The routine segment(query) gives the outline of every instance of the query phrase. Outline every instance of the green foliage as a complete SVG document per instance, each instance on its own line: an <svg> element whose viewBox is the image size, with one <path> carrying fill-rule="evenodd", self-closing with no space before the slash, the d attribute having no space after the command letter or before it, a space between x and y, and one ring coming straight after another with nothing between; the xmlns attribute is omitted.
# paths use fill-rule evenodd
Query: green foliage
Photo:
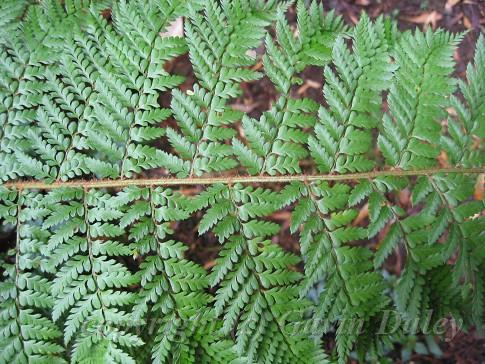
<svg viewBox="0 0 485 364"><path fill-rule="evenodd" d="M71 26L79 21L80 12L85 9L89 2L75 1L68 1L62 6L58 1L52 0L42 1L42 6L28 6L24 1L25 20L21 23L14 23L0 34L0 41L2 56L0 97L2 101L0 108L0 159L1 163L0 170L3 180L25 175L31 176L37 174L39 178L46 178L49 174L50 165L31 158L24 150L28 149L31 141L24 139L24 134L29 132L28 126L34 122L36 114L36 108L41 102L43 93L47 92L44 75L46 71L46 65L52 65L56 56L56 40L64 35ZM12 8L7 5L12 2L7 2L2 8L2 19L8 20L12 13L23 2ZM50 143L40 144L38 148L44 147L44 152L52 156L54 148L50 144L56 144L56 139L52 138ZM36 134L33 141L37 142L42 137Z"/></svg>
<svg viewBox="0 0 485 364"><path fill-rule="evenodd" d="M235 136L235 130L229 127L241 118L241 113L234 110L228 105L228 101L240 95L240 83L256 80L262 75L250 69L256 60L251 54L260 43L276 6L273 1L266 2L254 0L223 1L221 5L213 0L206 2L206 7L203 14L189 7L189 19L185 30L191 63L198 81L192 90L185 93L174 91L171 105L181 133L169 128L167 130L168 141L181 158L177 158L178 163L169 170L180 175L201 175L208 172L218 172L230 169L238 165L233 157L233 149L225 142Z"/></svg>
<svg viewBox="0 0 485 364"><path fill-rule="evenodd" d="M120 1L111 10L111 24L98 14L97 6L77 10L80 5L76 2L74 10L66 6L67 10L84 12L80 20L64 21L51 32L45 34L47 38L64 37L62 42L51 42L51 52L55 57L49 60L48 68L35 57L36 48L23 56L20 63L26 65L22 75L14 75L14 79L29 80L27 86L18 84L18 88L27 94L20 98L16 91L13 105L5 105L13 110L5 114L2 153L7 176L24 175L46 180L65 180L87 174L104 177L130 176L144 169L159 167L163 164L170 163L171 156L146 144L164 134L164 130L156 124L171 115L170 110L158 107L158 93L172 88L183 81L183 77L168 74L163 68L165 63L185 51L185 42L180 38L159 36L173 19L183 11L183 6L177 2L130 2ZM47 39L37 39L41 44Z"/></svg>
<svg viewBox="0 0 485 364"><path fill-rule="evenodd" d="M357 216L356 210L346 208L349 197L350 187L344 184L336 184L331 187L326 183L316 183L310 185L298 186L301 196L292 216L292 230L297 230L301 225L300 238L301 253L305 256L305 278L300 290L300 296L304 297L315 284L323 279L327 282L320 296L315 316L325 332L329 331L331 325L338 322L336 341L340 362L344 362L359 334L357 326L361 320L367 321L388 306L388 299L384 296L382 277L376 272L372 272L371 253L367 248L349 246L347 243L365 238L368 234L364 228L348 226Z"/></svg>
<svg viewBox="0 0 485 364"><path fill-rule="evenodd" d="M65 363L61 355L65 351L61 344L62 332L54 323L46 312L54 306L54 298L51 294L52 288L51 279L39 269L45 261L38 253L46 239L46 233L35 221L45 215L40 196L32 193L21 194L1 188L0 197L2 201L1 218L6 222L16 226L16 246L7 254L10 258L3 265L3 279L0 285L0 361L15 363L40 362Z"/></svg>
<svg viewBox="0 0 485 364"><path fill-rule="evenodd" d="M483 34L478 39L474 62L469 64L467 70L467 81L458 80L459 89L464 99L465 103L453 94L450 98L450 103L456 113L456 116L448 119L447 134L442 136L441 142L453 164L469 166L483 165L484 160L483 145L478 148L473 148L473 135L483 138L485 135L485 129L483 121L485 113L485 108L483 101L485 90L483 83L485 76L485 38Z"/></svg>
<svg viewBox="0 0 485 364"><path fill-rule="evenodd" d="M436 165L436 159L438 155L441 130L440 122L446 115L445 107L448 99L454 90L454 80L449 77L454 67L453 55L456 48L463 36L449 33L441 30L434 32L430 30L423 33L417 29L414 33L408 32L402 35L394 48L394 56L398 69L395 75L397 81L392 83L388 96L389 114L385 114L383 120L383 129L379 139L379 145L388 165L409 169L429 167Z"/></svg>
<svg viewBox="0 0 485 364"><path fill-rule="evenodd" d="M272 222L259 219L271 214L278 209L280 198L275 192L260 188L245 187L239 184L234 186L217 185L201 194L188 204L191 211L205 207L206 211L199 226L199 233L211 229L224 246L209 278L211 286L217 288L213 310L216 316L222 316L223 324L221 331L227 335L234 330L236 338L235 342L238 353L246 356L249 362L302 362L323 355L312 343L297 333L288 336L289 328L285 328L295 320L302 319L305 312L306 302L298 299L298 284L301 280L301 275L290 268L299 262L299 258L283 250L264 238L277 234L279 226Z"/></svg>
<svg viewBox="0 0 485 364"><path fill-rule="evenodd" d="M301 173L300 161L305 159L308 155L305 145L308 138L308 130L315 126L316 120L314 114L318 106L313 100L306 98L295 99L291 94L292 86L301 84L302 80L297 75L309 65L325 65L330 61L331 50L337 36L345 30L340 17L335 17L332 12L324 16L322 7L313 2L309 10L304 7L303 2L299 2L297 7L298 19L298 36L294 35L288 24L284 13L280 10L276 19L276 43L268 33L265 40L266 52L263 58L265 72L276 88L280 92L280 96L271 109L263 114L259 120L245 116L242 121L242 128L247 140L247 146L237 139L233 139L233 148L239 159L242 166L246 167L249 174L290 174Z"/></svg>
<svg viewBox="0 0 485 364"><path fill-rule="evenodd" d="M41 227L50 234L44 245L43 254L50 257L44 270L55 273L51 294L55 300L52 309L52 319L57 322L63 322L64 336L64 344L69 347L72 362L88 362L111 361L134 362L133 358L124 350L142 345L141 339L125 330L130 324L130 317L124 307L133 303L136 296L125 289L136 282L136 277L119 261L119 257L130 255L130 248L118 240L125 230L112 222L119 214L114 205L112 197L96 190L62 189L53 191L45 196L46 213Z"/></svg>
<svg viewBox="0 0 485 364"><path fill-rule="evenodd" d="M382 17L372 21L365 13L355 27L346 27L341 19L316 1L210 0L23 1L9 0L0 3L0 180L0 216L5 247L0 268L0 363L236 363L345 363L351 355L362 361L378 362L406 333L406 324L423 331L451 317L467 327L484 325L485 317L485 271L483 182L485 99L485 38L481 34L464 79L453 79L453 54L464 35L432 30L399 32L395 23ZM263 113L240 111L233 106L248 84L267 78L278 96ZM298 92L308 72L321 72L324 82L321 103ZM194 76L179 72L177 57L189 59ZM169 30L174 21L184 21L184 36L172 36ZM326 341L331 335L335 338L335 349ZM297 24L289 20L294 9Z"/></svg>
<svg viewBox="0 0 485 364"><path fill-rule="evenodd" d="M170 222L186 218L187 214L184 210L184 197L169 190L147 188L143 189L135 187L119 192L115 198L121 212L120 227L129 231L130 249L134 256L142 255L146 258L141 262L138 277L141 288L132 310L132 320L142 327L152 320L157 319L158 328L154 337L150 338L152 349L152 358L154 363L162 363L176 359L182 362L195 362L191 348L193 333L199 325L207 324L207 316L204 311L210 296L203 290L208 286L205 272L201 267L185 259L184 252L188 249L184 244L167 239L171 233Z"/></svg>
<svg viewBox="0 0 485 364"><path fill-rule="evenodd" d="M353 51L348 50L344 37L339 37L333 48L332 57L336 73L329 67L324 68L324 74L326 82L324 86L324 96L328 104L328 108L321 107L319 111L319 122L315 127L315 136L310 137L308 141L309 150L320 172L359 172L371 170L375 164L364 154L368 154L372 143L372 130L379 125L382 91L387 89L395 67L390 61L384 23L381 17L373 24L365 14L354 29L351 35Z"/></svg>
<svg viewBox="0 0 485 364"><path fill-rule="evenodd" d="M18 1L16 0L8 0L3 2L0 6L0 11L2 15L2 18L0 22L1 36L3 39L7 35L14 29L18 26L18 21L23 15L25 11L29 5L29 1L25 0Z"/></svg>

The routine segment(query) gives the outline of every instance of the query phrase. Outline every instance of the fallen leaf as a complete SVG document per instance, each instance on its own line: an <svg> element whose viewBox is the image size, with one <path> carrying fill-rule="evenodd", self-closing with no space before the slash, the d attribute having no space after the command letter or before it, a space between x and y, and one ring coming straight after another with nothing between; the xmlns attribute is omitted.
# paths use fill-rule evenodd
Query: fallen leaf
<svg viewBox="0 0 485 364"><path fill-rule="evenodd" d="M307 89L311 88L316 89L320 89L322 86L323 85L319 82L311 80L307 79L309 80L305 80L305 83L298 89L297 94L300 95L306 92Z"/></svg>
<svg viewBox="0 0 485 364"><path fill-rule="evenodd" d="M245 54L249 57L255 59L256 59L257 55L256 51L253 49L248 49Z"/></svg>
<svg viewBox="0 0 485 364"><path fill-rule="evenodd" d="M368 216L369 214L368 207L368 203L366 203L360 210L358 215L354 220L352 223L353 226L357 226L361 224Z"/></svg>
<svg viewBox="0 0 485 364"><path fill-rule="evenodd" d="M464 26L468 29L473 29L473 27L472 23L468 17L466 16L464 16L463 21Z"/></svg>
<svg viewBox="0 0 485 364"><path fill-rule="evenodd" d="M182 37L184 34L184 26L183 17L179 17L174 20L174 21L170 23L165 32L159 34L163 37L177 37L175 36Z"/></svg>
<svg viewBox="0 0 485 364"><path fill-rule="evenodd" d="M256 71L257 71L263 68L263 63L261 59L259 59L257 63L253 66L252 65L251 70Z"/></svg>
<svg viewBox="0 0 485 364"><path fill-rule="evenodd" d="M261 105L261 102L253 102L255 103L247 104L235 103L231 105L234 110L241 111L245 113L248 113L252 111L257 107Z"/></svg>
<svg viewBox="0 0 485 364"><path fill-rule="evenodd" d="M482 143L482 139L474 135L472 135L472 149L477 149L481 148Z"/></svg>
<svg viewBox="0 0 485 364"><path fill-rule="evenodd" d="M448 162L448 157L445 151L442 150L440 154L437 158L437 159L439 163L442 168L447 168L449 167Z"/></svg>
<svg viewBox="0 0 485 364"><path fill-rule="evenodd" d="M272 217L275 220L290 220L291 216L291 213L288 211L280 211L273 214Z"/></svg>
<svg viewBox="0 0 485 364"><path fill-rule="evenodd" d="M484 188L485 178L485 174L481 173L483 174L478 175L477 180L475 186L474 196L475 200L482 201L484 197Z"/></svg>
<svg viewBox="0 0 485 364"><path fill-rule="evenodd" d="M398 196L400 205L403 206L409 206L411 203L411 198L410 200L411 195L410 191L407 188L400 191Z"/></svg>
<svg viewBox="0 0 485 364"><path fill-rule="evenodd" d="M349 13L349 17L350 19L353 24L357 24L359 22L359 18L354 14L351 13L350 15Z"/></svg>
<svg viewBox="0 0 485 364"><path fill-rule="evenodd" d="M443 15L434 10L430 12L425 12L419 15L415 16L402 16L399 18L405 21L417 24L422 24L425 28L429 26L430 25L434 28L436 28L438 22L442 19Z"/></svg>
<svg viewBox="0 0 485 364"><path fill-rule="evenodd" d="M455 108L454 107L450 107L446 109L447 113L451 116L456 116L458 115Z"/></svg>
<svg viewBox="0 0 485 364"><path fill-rule="evenodd" d="M206 270L208 270L216 265L216 261L212 260L207 262L206 262L203 267Z"/></svg>

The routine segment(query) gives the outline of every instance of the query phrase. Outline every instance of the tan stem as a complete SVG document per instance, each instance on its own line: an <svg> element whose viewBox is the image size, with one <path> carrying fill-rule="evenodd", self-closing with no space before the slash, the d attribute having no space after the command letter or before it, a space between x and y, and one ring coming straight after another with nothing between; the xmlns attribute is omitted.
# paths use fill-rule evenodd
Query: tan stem
<svg viewBox="0 0 485 364"><path fill-rule="evenodd" d="M47 183L39 181L19 181L6 183L2 186L9 188L24 189L34 189L49 190L68 187L91 188L102 188L136 186L167 186L190 185L230 184L239 183L286 183L296 181L343 181L367 179L388 176L415 176L430 175L442 173L480 174L485 173L485 167L478 167L476 168L436 168L416 170L387 170L364 172L365 173L342 174L296 175L268 176L239 176L205 177L175 178L170 177L162 178L142 179L120 180L80 180L64 182L59 182Z"/></svg>

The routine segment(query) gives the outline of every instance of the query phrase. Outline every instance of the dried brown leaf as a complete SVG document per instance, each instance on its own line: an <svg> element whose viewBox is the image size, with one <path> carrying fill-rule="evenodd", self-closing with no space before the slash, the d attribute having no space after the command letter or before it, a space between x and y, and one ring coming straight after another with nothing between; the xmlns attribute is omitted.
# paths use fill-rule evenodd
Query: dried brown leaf
<svg viewBox="0 0 485 364"><path fill-rule="evenodd" d="M183 17L179 17L174 20L174 21L170 23L165 32L159 34L163 37L182 37L184 34L184 24Z"/></svg>
<svg viewBox="0 0 485 364"><path fill-rule="evenodd" d="M484 198L484 188L485 178L485 174L480 174L479 176L478 174L477 180L475 186L474 196L475 200L482 201Z"/></svg>
<svg viewBox="0 0 485 364"><path fill-rule="evenodd" d="M434 10L429 12L424 12L416 16L403 16L399 18L403 20L412 23L424 25L422 26L427 27L430 25L434 28L436 28L437 24L443 17L443 15Z"/></svg>

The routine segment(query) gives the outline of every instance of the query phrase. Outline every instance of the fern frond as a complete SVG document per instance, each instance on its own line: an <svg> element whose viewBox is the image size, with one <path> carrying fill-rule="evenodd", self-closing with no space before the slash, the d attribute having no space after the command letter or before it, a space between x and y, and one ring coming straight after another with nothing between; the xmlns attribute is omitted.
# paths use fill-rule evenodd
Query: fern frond
<svg viewBox="0 0 485 364"><path fill-rule="evenodd" d="M49 134L51 130L35 129L38 106L42 105L45 95L51 91L47 84L46 74L51 74L63 44L58 38L65 38L66 29L73 29L85 20L79 16L89 5L90 1L68 2L62 5L57 0L45 0L40 4L30 6L24 20L15 31L11 39L2 42L2 50L7 58L2 69L2 74L10 78L7 94L0 94L3 105L0 109L2 124L0 136L0 155L2 179L12 179L21 176L34 176L39 179L50 180L55 179L56 165L63 159L59 150L66 149L64 132L65 125L60 131L57 123L66 124L67 120L61 117L65 115L53 114L61 119L53 123L54 136L46 135L44 140L42 131ZM79 102L66 90L60 90L63 98L74 108L79 109ZM41 114L40 120L44 127L50 126L45 119L45 114ZM15 74L8 70L15 66ZM45 160L37 159L38 155L43 156ZM34 141L33 145L28 141L31 137ZM67 113L73 109L66 108ZM36 130L36 134L31 133Z"/></svg>
<svg viewBox="0 0 485 364"><path fill-rule="evenodd" d="M444 186L452 181L450 177L444 177L442 181L437 184L436 176L417 179L412 192L412 200L415 205L425 202L427 206L418 213L409 214L398 206L393 206L394 202L386 197L389 192L402 190L410 181L402 179L375 180L372 184L373 190L369 196L370 237L387 226L387 232L382 239L375 256L374 263L376 267L381 266L389 255L402 243L406 251L407 257L404 269L397 283L395 300L398 311L407 319L412 320L420 327L433 323L445 316L451 314L457 318L461 317L463 310L461 298L458 293L459 289L457 284L452 284L451 275L448 277L450 267L446 263L456 249L458 227L459 221L453 221L453 214L449 208L448 203L454 204L452 200L448 201L439 189L438 185ZM454 189L458 194L470 196L470 185L463 185ZM441 293L443 300L435 299ZM448 236L444 243L440 243L447 234ZM432 316L427 317L430 311Z"/></svg>
<svg viewBox="0 0 485 364"><path fill-rule="evenodd" d="M425 179L421 178L419 182L421 190L426 191L414 198L414 203L426 203L432 210L436 210L435 215L435 220L432 226L433 230L430 240L435 241L439 238L444 239L445 244L444 259L448 259L457 256L455 265L451 275L454 279L447 285L457 290L463 284L468 288L463 297L468 306L467 310L472 313L469 321L477 325L482 324L485 311L483 309L483 298L480 291L481 277L477 272L482 261L481 249L478 242L483 238L481 229L483 222L479 214L484 208L483 201L470 201L469 196L473 194L475 187L475 179L463 176L453 178L449 176L432 176ZM456 306L455 311L461 306Z"/></svg>
<svg viewBox="0 0 485 364"><path fill-rule="evenodd" d="M232 187L215 186L195 198L189 205L189 209L208 208L199 226L199 231L204 232L208 227L213 230L224 245L210 278L211 286L218 286L213 310L217 316L221 316L224 323L221 329L226 336L234 329L236 333L236 346L239 353L246 355L249 361L276 362L284 362L288 360L303 362L317 351L310 342L299 334L289 335L285 326L290 324L292 320L301 316L305 309L305 303L299 300L296 283L300 281L300 275L289 268L300 260L295 256L270 243L265 237L276 233L278 226L271 222L260 219L278 209L280 199L272 190L247 188L238 184Z"/></svg>
<svg viewBox="0 0 485 364"><path fill-rule="evenodd" d="M371 253L367 248L349 246L350 242L365 238L368 234L364 228L347 226L357 215L357 211L345 208L349 198L350 186L343 184L337 184L331 187L325 182L298 186L301 195L292 215L292 231L300 230L300 241L301 251L305 261L305 277L300 287L300 295L305 297L315 284L323 280L324 289L319 298L320 301L316 309L315 316L325 332L329 330L334 323L338 323L336 337L339 362L344 363L360 334L358 325L362 322L367 322L387 306L388 300L383 294L383 285L382 278L372 270Z"/></svg>
<svg viewBox="0 0 485 364"><path fill-rule="evenodd" d="M129 327L134 325L125 307L134 303L135 295L125 290L138 281L117 258L131 254L130 249L118 240L124 229L114 223L118 215L116 201L113 197L97 191L85 191L77 189L63 189L46 195L44 203L49 212L45 217L42 227L52 233L43 252L50 259L45 269L57 273L52 288L52 295L54 302L52 313L54 321L64 321L64 344L71 348L71 361L75 363L109 361L135 362L127 351L143 344L140 338L128 331ZM69 222L70 218L77 221L73 227Z"/></svg>
<svg viewBox="0 0 485 364"><path fill-rule="evenodd" d="M133 187L118 193L119 207L123 213L120 223L122 228L130 231L131 248L136 256L141 255L145 257L138 274L142 288L138 294L133 309L132 320L146 324L156 319L159 326L154 338L146 338L152 342L152 363L181 362L192 362L187 359L183 359L191 345L196 327L207 322L205 310L210 298L205 291L207 284L205 272L202 268L184 258L184 252L188 248L181 243L168 239L171 234L170 222L182 220L188 216L185 211L184 197L168 189L154 188L139 188Z"/></svg>
<svg viewBox="0 0 485 364"><path fill-rule="evenodd" d="M417 29L414 33L406 33L401 36L394 49L393 54L398 70L388 96L389 113L384 115L383 124L383 129L379 137L379 147L386 160L387 164L405 169L412 169L428 167L436 165L436 158L439 153L440 132L441 128L439 123L446 115L447 100L454 90L454 83L449 77L454 68L453 54L458 44L462 40L462 35L454 35L441 30L434 32L430 30L423 33Z"/></svg>
<svg viewBox="0 0 485 364"><path fill-rule="evenodd" d="M241 118L242 114L232 109L228 104L231 98L238 96L240 92L239 83L258 79L261 75L249 68L256 62L250 54L259 44L272 17L275 5L270 2L266 4L259 1L242 1L224 2L220 5L214 0L205 2L206 7L203 13L190 8L188 21L186 27L186 38L188 43L190 59L198 80L192 91L185 93L174 91L171 105L180 130L167 129L168 140L179 156L185 160L181 173L189 176L213 172L220 172L237 166L232 148L225 143L235 135L235 130L230 127Z"/></svg>
<svg viewBox="0 0 485 364"><path fill-rule="evenodd" d="M36 219L42 218L44 212L38 195L32 192L25 192L9 191L3 188L0 191L0 218L6 223L16 227L16 245L8 254L8 260L2 264L3 278L0 284L0 361L6 363L50 362L55 363L66 363L63 357L64 349L60 343L62 339L62 333L52 321L48 313L52 308L54 304L51 294L51 283L49 278L39 271L39 267L43 262L37 253L44 242L46 235L39 225L35 224Z"/></svg>
<svg viewBox="0 0 485 364"><path fill-rule="evenodd" d="M329 67L325 67L324 74L325 78L324 95L329 107L321 107L319 113L319 121L315 127L315 135L308 138L308 147L319 171L324 172L336 172L340 173L369 171L374 164L367 155L372 144L372 130L378 126L381 113L382 91L386 90L392 77L395 67L391 64L385 32L384 19L379 17L374 24L367 16L363 16L355 28L351 36L353 47L352 53L348 48L344 38L340 37L334 45L332 56L336 72Z"/></svg>
<svg viewBox="0 0 485 364"><path fill-rule="evenodd" d="M5 40L9 38L9 35L13 34L13 31L17 28L19 23L18 20L22 18L24 14L31 2L30 0L6 0L0 4L0 39Z"/></svg>
<svg viewBox="0 0 485 364"><path fill-rule="evenodd" d="M485 77L485 39L482 34L477 42L474 62L469 64L467 68L467 81L458 80L459 91L463 96L464 102L454 95L451 96L450 101L451 106L454 110L455 115L448 118L447 129L447 134L441 136L441 142L451 164L458 165L471 166L484 164L483 155L483 143L474 143L473 135L482 138L485 136L485 129L480 121L484 119L485 115L485 89L482 81Z"/></svg>
<svg viewBox="0 0 485 364"><path fill-rule="evenodd" d="M179 38L159 36L160 34L183 9L178 2L165 1L162 5L154 2L139 4L120 1L112 10L113 26L107 24L106 20L97 14L97 7L91 6L91 14L85 19L82 26L73 25L68 40L51 46L63 55L41 75L46 81L36 100L29 106L40 105L36 112L31 111L24 130L17 132L27 140L36 140L32 145L22 140L19 150L15 153L18 165L23 174L46 180L68 180L82 175L91 174L102 177L130 177L144 169L164 166L174 162L173 157L146 144L163 135L164 131L157 123L171 115L171 111L159 107L158 100L159 93L172 88L182 82L182 77L170 74L162 68L166 62L185 52L185 42Z"/></svg>
<svg viewBox="0 0 485 364"><path fill-rule="evenodd" d="M269 34L265 37L266 53L263 58L264 68L266 74L279 92L280 96L270 111L264 113L260 120L244 117L242 121L243 130L247 141L247 146L238 139L233 139L233 147L242 165L247 168L249 174L290 174L301 173L300 163L307 155L306 145L308 131L317 123L314 114L319 106L312 100L307 98L297 99L291 96L291 87L302 83L298 74L308 66L314 64L322 65L328 63L330 51L336 38L345 30L340 17L335 17L333 13L324 14L323 8L313 1L308 11L302 0L297 5L298 25L298 35L294 35L287 21L283 11L278 11L276 23L276 40L273 40Z"/></svg>

